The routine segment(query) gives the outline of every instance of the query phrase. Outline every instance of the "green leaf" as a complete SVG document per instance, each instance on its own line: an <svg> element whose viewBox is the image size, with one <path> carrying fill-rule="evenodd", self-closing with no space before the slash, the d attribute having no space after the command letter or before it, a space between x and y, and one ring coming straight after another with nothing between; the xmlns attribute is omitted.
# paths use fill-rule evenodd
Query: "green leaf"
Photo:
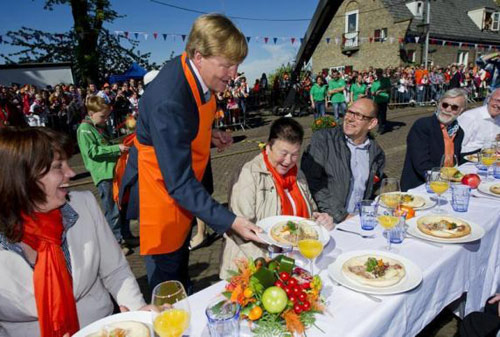
<svg viewBox="0 0 500 337"><path fill-rule="evenodd" d="M231 294L233 294L229 291L225 291L221 293L223 294L222 295L229 299L231 298Z"/></svg>

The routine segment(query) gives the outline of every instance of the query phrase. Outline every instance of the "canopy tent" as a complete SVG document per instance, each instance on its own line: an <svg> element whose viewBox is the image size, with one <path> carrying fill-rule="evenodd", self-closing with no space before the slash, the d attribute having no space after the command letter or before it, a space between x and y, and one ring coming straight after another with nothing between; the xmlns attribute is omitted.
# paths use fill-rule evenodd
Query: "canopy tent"
<svg viewBox="0 0 500 337"><path fill-rule="evenodd" d="M131 78L138 79L142 79L147 72L147 71L136 63L134 62L127 71L120 75L111 75L109 78L109 83L113 83L126 81L130 79Z"/></svg>

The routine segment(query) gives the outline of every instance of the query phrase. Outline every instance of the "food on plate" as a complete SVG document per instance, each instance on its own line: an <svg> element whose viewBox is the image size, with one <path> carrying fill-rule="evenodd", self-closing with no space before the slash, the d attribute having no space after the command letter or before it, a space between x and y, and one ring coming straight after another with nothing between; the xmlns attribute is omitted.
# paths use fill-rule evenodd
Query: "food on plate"
<svg viewBox="0 0 500 337"><path fill-rule="evenodd" d="M495 194L500 195L500 184L495 184L490 186L490 191Z"/></svg>
<svg viewBox="0 0 500 337"><path fill-rule="evenodd" d="M407 221L415 216L415 212L414 208L404 205L400 205L395 211L395 215L398 216L404 216Z"/></svg>
<svg viewBox="0 0 500 337"><path fill-rule="evenodd" d="M464 174L460 172L457 168L453 167L442 167L441 170L441 176L445 179L447 179L453 182L460 182L462 179L464 175Z"/></svg>
<svg viewBox="0 0 500 337"><path fill-rule="evenodd" d="M150 329L144 324L140 322L134 321L122 321L108 324L99 331L88 335L85 337L150 337Z"/></svg>
<svg viewBox="0 0 500 337"><path fill-rule="evenodd" d="M371 255L365 255L353 257L345 262L342 267L342 271L345 277L361 284L379 288L392 286L398 283L402 280L406 273L404 265L400 262L394 259L384 256L379 256L369 254Z"/></svg>
<svg viewBox="0 0 500 337"><path fill-rule="evenodd" d="M461 179L462 184L467 185L474 189L478 187L481 181L479 175L471 173L472 174L467 174Z"/></svg>
<svg viewBox="0 0 500 337"><path fill-rule="evenodd" d="M402 194L401 197L401 204L408 207L415 208L421 207L425 205L425 200L423 197L415 195L409 194Z"/></svg>
<svg viewBox="0 0 500 337"><path fill-rule="evenodd" d="M441 238L458 238L466 236L471 233L471 229L470 225L466 222L462 220L447 216L425 216L417 219L417 228L422 232L428 235Z"/></svg>
<svg viewBox="0 0 500 337"><path fill-rule="evenodd" d="M480 160L478 160L478 155L476 154L468 154L470 155L465 155L464 158L465 159L470 162L472 162L476 163Z"/></svg>
<svg viewBox="0 0 500 337"><path fill-rule="evenodd" d="M318 239L318 234L316 230L309 224L305 222L289 221L284 221L276 224L272 227L270 232L273 239L277 242L288 245L297 246L298 241L308 239Z"/></svg>

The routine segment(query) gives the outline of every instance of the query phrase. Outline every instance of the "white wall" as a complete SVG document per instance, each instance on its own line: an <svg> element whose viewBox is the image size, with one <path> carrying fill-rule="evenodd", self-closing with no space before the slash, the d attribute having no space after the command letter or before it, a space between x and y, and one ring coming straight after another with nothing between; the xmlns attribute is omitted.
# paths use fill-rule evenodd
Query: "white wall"
<svg viewBox="0 0 500 337"><path fill-rule="evenodd" d="M7 85L9 86L13 83L17 83L21 85L28 84L32 84L38 87L45 87L49 85L53 86L60 83L73 84L73 78L71 68L68 66L55 66L53 67L28 67L5 69L0 69L0 85Z"/></svg>

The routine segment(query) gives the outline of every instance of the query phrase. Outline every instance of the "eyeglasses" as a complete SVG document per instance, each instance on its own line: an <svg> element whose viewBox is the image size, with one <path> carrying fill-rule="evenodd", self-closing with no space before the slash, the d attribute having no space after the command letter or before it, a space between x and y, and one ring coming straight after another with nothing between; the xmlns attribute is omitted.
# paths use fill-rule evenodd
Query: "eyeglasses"
<svg viewBox="0 0 500 337"><path fill-rule="evenodd" d="M444 102L443 103L442 101L441 106L444 109L448 109L446 108L450 107L452 111L456 112L457 111L461 108L459 105L451 104Z"/></svg>
<svg viewBox="0 0 500 337"><path fill-rule="evenodd" d="M346 115L349 114L353 116L355 120L360 120L358 121L365 120L370 120L375 117L366 116L362 114L351 110L347 110Z"/></svg>

